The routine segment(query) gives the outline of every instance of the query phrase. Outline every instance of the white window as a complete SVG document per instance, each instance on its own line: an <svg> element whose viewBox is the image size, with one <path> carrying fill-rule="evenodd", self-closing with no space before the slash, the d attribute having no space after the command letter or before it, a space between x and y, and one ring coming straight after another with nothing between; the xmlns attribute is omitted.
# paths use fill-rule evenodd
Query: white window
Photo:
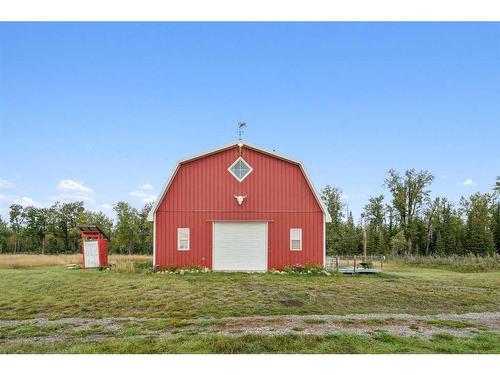
<svg viewBox="0 0 500 375"><path fill-rule="evenodd" d="M240 182L241 182L252 172L253 168L241 157L239 157L228 169L229 172Z"/></svg>
<svg viewBox="0 0 500 375"><path fill-rule="evenodd" d="M190 229L188 228L178 228L177 233L178 250L180 251L184 251L189 250L190 246L189 239Z"/></svg>
<svg viewBox="0 0 500 375"><path fill-rule="evenodd" d="M302 249L302 229L300 228L291 228L290 231L290 250L293 251L301 251Z"/></svg>

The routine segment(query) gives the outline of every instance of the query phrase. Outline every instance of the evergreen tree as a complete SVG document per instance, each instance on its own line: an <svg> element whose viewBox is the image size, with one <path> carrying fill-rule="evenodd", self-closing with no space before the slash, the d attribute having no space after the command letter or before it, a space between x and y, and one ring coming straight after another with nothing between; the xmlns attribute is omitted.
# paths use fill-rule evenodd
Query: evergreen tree
<svg viewBox="0 0 500 375"><path fill-rule="evenodd" d="M497 179L494 189L492 208L493 216L493 233L496 250L497 253L500 253L500 175Z"/></svg>
<svg viewBox="0 0 500 375"><path fill-rule="evenodd" d="M360 249L360 237L359 232L354 222L352 211L349 211L347 215L347 221L343 228L342 237L343 239L341 247L339 250L339 253L346 254L358 254Z"/></svg>
<svg viewBox="0 0 500 375"><path fill-rule="evenodd" d="M436 209L433 221L433 225L435 236L435 240L431 248L430 253L441 255L461 254L465 251L462 246L462 240L464 229L464 224L453 204L445 198L440 198L439 203Z"/></svg>
<svg viewBox="0 0 500 375"><path fill-rule="evenodd" d="M497 201L493 203L493 207L492 209L493 213L492 218L492 228L494 240L496 251L498 253L500 253L500 201Z"/></svg>
<svg viewBox="0 0 500 375"><path fill-rule="evenodd" d="M364 208L362 215L362 218L365 223L365 227L367 239L367 252L370 254L384 254L388 253L390 244L388 240L388 233L389 231L385 226L386 207L383 202L384 198L383 194L378 196L369 198L369 202Z"/></svg>
<svg viewBox="0 0 500 375"><path fill-rule="evenodd" d="M344 205L341 198L343 192L339 189L328 185L321 191L321 197L324 202L331 217L331 223L326 223L326 249L329 254L336 253L344 252L343 243L344 226L343 223L343 211Z"/></svg>
<svg viewBox="0 0 500 375"><path fill-rule="evenodd" d="M390 240L391 250L393 254L402 255L407 252L406 251L407 247L407 243L404 232L405 231L401 230L395 234Z"/></svg>
<svg viewBox="0 0 500 375"><path fill-rule="evenodd" d="M495 253L495 249L494 238L492 230L493 224L492 226L493 221L490 203L492 199L491 195L478 193L471 195L469 199L461 198L461 204L466 217L466 234L465 247L467 252L477 255L491 255Z"/></svg>

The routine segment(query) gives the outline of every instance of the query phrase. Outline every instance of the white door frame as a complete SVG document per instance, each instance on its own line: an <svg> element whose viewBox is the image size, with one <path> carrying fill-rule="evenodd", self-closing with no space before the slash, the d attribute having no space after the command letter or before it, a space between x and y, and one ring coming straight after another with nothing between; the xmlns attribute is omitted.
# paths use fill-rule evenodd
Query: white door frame
<svg viewBox="0 0 500 375"><path fill-rule="evenodd" d="M269 245L268 240L268 233L269 221L261 220L216 220L212 222L212 250L211 248L212 256L212 262L211 266L212 271L223 272L267 272L269 263L268 254L268 249ZM215 261L215 226L218 222L219 224L228 223L264 223L265 225L265 270L243 271L232 271L216 270L214 269Z"/></svg>

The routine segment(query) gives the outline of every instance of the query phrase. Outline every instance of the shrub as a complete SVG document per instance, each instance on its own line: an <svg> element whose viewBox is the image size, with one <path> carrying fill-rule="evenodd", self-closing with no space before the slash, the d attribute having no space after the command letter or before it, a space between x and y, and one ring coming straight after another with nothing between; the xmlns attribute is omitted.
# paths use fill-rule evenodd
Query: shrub
<svg viewBox="0 0 500 375"><path fill-rule="evenodd" d="M282 271L272 270L273 273L289 274L310 275L331 275L331 273L326 270L322 265L316 264L306 264L302 265L300 264L291 265L284 267Z"/></svg>
<svg viewBox="0 0 500 375"><path fill-rule="evenodd" d="M211 271L206 267L205 267L198 265L190 265L185 267L173 266L169 266L165 268L161 269L157 269L156 272L159 274L178 274L180 275L189 274L206 273Z"/></svg>

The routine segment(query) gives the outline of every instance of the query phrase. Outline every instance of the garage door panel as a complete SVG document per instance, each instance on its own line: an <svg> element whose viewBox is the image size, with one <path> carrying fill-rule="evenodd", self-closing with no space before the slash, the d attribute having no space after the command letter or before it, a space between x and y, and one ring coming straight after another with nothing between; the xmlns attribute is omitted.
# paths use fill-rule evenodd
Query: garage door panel
<svg viewBox="0 0 500 375"><path fill-rule="evenodd" d="M214 270L237 271L265 271L267 268L267 223L243 222L238 223L214 223L214 239L213 250Z"/></svg>

